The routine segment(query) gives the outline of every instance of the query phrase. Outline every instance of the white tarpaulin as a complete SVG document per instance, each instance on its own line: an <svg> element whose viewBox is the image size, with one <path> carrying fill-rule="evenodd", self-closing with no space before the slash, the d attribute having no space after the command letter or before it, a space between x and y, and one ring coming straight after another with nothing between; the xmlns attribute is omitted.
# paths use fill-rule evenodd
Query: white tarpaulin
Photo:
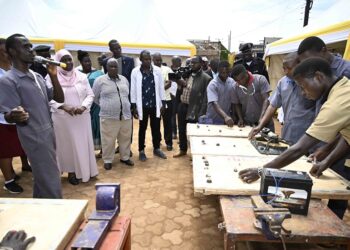
<svg viewBox="0 0 350 250"><path fill-rule="evenodd" d="M101 0L97 1L65 0L0 0L0 36L5 37L15 33L20 33L25 35L30 38L37 38L52 39L44 43L50 44L51 40L63 40L64 47L71 50L82 49L101 52L109 50L105 45L110 39L117 39L123 46L123 53L137 54L143 49L147 49L160 52L166 55L174 55L189 56L195 52L195 46L184 39L176 37L172 37L171 30L167 30L162 24L160 17L164 17L153 1L139 0L127 1L129 0ZM172 18L171 11L169 12L168 18ZM140 21L135 22L135 19Z"/></svg>
<svg viewBox="0 0 350 250"><path fill-rule="evenodd" d="M284 54L296 51L299 45L302 40L309 36L317 36L321 38L327 45L348 40L350 32L350 21L346 21L341 23L335 24L324 28L312 30L310 28L306 28L299 34L293 37L293 36L288 38L282 39L268 45L267 45L265 53L265 57L272 55L280 54Z"/></svg>

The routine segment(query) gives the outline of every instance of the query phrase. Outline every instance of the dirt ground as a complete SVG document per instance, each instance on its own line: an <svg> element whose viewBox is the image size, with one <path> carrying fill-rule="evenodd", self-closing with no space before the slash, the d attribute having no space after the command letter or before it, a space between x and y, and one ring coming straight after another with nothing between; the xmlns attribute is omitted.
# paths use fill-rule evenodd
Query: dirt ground
<svg viewBox="0 0 350 250"><path fill-rule="evenodd" d="M95 205L95 183L117 182L121 183L121 215L129 215L132 219L132 249L224 249L224 232L218 231L218 224L223 221L220 210L218 198L214 196L198 198L194 197L191 161L189 156L176 159L171 157L178 149L177 139L174 143L175 151L167 152L163 140L161 147L169 158L165 160L153 156L151 140L150 127L146 137L146 154L149 158L145 163L138 161L137 144L138 123L134 121L134 141L132 147L134 154L135 167L128 167L120 163L118 154L116 155L112 170L108 171L104 170L102 160L98 159L99 176L87 183L82 183L77 186L70 185L67 181L67 175L63 174L62 178L63 194L65 199L85 199L90 201L86 214L90 214ZM0 188L0 197L11 197L30 198L32 194L32 178L31 173L21 171L19 160L15 158L14 163L16 171L22 178L18 181L25 190L21 195L12 195ZM241 243L237 249L283 249L281 244L251 244ZM298 245L289 245L286 249L323 249L314 245L310 248ZM345 219L350 226L350 216L348 210ZM4 179L0 177L0 183Z"/></svg>

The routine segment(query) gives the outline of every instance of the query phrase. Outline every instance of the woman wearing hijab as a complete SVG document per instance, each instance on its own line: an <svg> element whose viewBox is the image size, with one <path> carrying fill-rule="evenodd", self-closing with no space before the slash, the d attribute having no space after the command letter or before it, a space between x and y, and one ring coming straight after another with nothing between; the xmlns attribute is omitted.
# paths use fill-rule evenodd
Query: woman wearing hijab
<svg viewBox="0 0 350 250"><path fill-rule="evenodd" d="M64 68L57 67L57 75L65 96L65 103L59 103L52 101L51 106L53 123L56 137L56 147L58 166L62 172L68 172L68 181L73 185L78 185L80 179L84 182L89 181L90 177L95 177L98 173L96 161L94 154L94 146L92 137L91 120L89 110L93 102L94 95L88 81L86 75L73 68L73 61L72 56L67 50L63 49L56 53L55 60L65 63L68 67Z"/></svg>
<svg viewBox="0 0 350 250"><path fill-rule="evenodd" d="M96 150L100 150L100 151L96 156L96 158L101 158L102 156L101 145L100 124L100 116L99 118L100 106L95 103L93 103L90 109L91 121L92 129L92 133L94 145L94 149ZM80 71L86 75L88 79L91 88L92 88L94 83L95 79L104 74L102 71L93 69L89 53L85 51L79 50L78 51L78 59L81 65L81 69Z"/></svg>

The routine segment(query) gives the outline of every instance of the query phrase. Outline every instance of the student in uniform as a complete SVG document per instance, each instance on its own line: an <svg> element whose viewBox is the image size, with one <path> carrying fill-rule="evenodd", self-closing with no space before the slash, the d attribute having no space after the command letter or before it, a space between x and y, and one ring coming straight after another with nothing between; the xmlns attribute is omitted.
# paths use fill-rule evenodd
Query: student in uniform
<svg viewBox="0 0 350 250"><path fill-rule="evenodd" d="M268 122L272 119L274 114L278 108L282 107L284 114L284 125L283 123L281 138L288 142L291 145L296 143L302 136L313 121L315 117L315 101L306 99L301 93L302 92L301 88L297 85L293 79L293 70L297 63L298 54L295 52L287 55L283 60L283 67L285 74L278 83L276 89L269 98L270 104L258 125L252 129L249 135L249 139L251 139L264 128Z"/></svg>
<svg viewBox="0 0 350 250"><path fill-rule="evenodd" d="M209 84L207 88L208 107L207 110L206 117L212 120L214 124L225 124L230 127L234 126L234 122L232 118L232 114L234 109L233 99L234 85L235 84L233 80L229 75L230 71L230 64L226 61L221 61L218 66L218 74Z"/></svg>
<svg viewBox="0 0 350 250"><path fill-rule="evenodd" d="M330 142L340 134L340 138L332 151L325 159L318 163L314 164L310 171L311 175L320 176L322 172L333 164L338 160L350 153L350 82L348 78L344 77L338 77L333 73L329 62L319 57L311 57L301 62L296 68L293 74L293 77L302 90L303 95L312 100L318 100L323 97L325 100L315 120L298 142L272 161L264 165L263 168L281 168L293 162L308 152L310 148L320 142ZM245 182L250 183L258 179L262 168L248 168L239 172L240 177ZM343 217L345 210L336 208L332 209L339 218ZM350 168L344 168L342 175L349 180L350 178Z"/></svg>
<svg viewBox="0 0 350 250"><path fill-rule="evenodd" d="M47 67L49 76L53 85L50 86L46 84L44 79L38 74L28 70L34 58L31 42L23 35L19 34L14 34L7 38L6 43L6 49L11 59L13 67L0 80L0 112L4 113L5 120L9 123L16 123L19 138L22 146L31 164L33 176L33 198L62 198L60 174L56 161L55 138L50 112L49 101L54 100L60 103L64 103L64 95L58 80L56 67L52 66Z"/></svg>
<svg viewBox="0 0 350 250"><path fill-rule="evenodd" d="M241 127L247 125L253 126L257 125L264 114L264 112L268 106L268 100L269 94L271 90L270 86L266 78L262 75L257 74L253 74L246 69L242 64L237 64L232 70L232 76L235 81L233 98L233 102L235 105L235 110L239 120L237 125ZM267 126L272 131L274 131L274 124L271 118Z"/></svg>

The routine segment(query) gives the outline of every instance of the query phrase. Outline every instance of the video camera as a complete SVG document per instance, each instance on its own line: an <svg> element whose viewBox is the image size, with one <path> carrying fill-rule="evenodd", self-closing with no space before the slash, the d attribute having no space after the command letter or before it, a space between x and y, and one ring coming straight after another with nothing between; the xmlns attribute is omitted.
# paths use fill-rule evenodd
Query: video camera
<svg viewBox="0 0 350 250"><path fill-rule="evenodd" d="M184 79L189 78L190 74L191 76L192 71L190 67L181 67L174 71L174 73L169 73L168 76L170 81L174 81L178 80L182 78Z"/></svg>

